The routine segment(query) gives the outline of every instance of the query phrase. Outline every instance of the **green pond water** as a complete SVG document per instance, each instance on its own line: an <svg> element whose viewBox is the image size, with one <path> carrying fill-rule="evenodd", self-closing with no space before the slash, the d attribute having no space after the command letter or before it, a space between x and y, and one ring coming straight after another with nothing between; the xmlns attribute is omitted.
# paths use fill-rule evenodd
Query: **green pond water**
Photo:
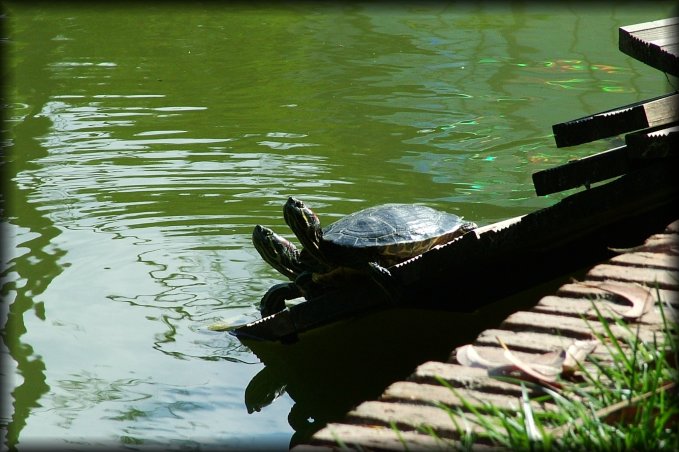
<svg viewBox="0 0 679 452"><path fill-rule="evenodd" d="M216 4L76 5L8 2L5 6L2 74L8 107L4 116L2 307L3 335L2 446L20 449L42 444L83 450L102 445L133 449L157 445L167 448L286 448L364 398L377 395L391 381L401 378L426 358L445 359L448 347L475 336L454 326L472 317L413 312L372 315L354 322L351 336L341 328L316 334L295 350L275 345L258 353L228 334L206 328L218 320L257 320L259 299L270 286L285 279L262 261L250 241L253 226L261 223L289 236L280 208L290 194L309 202L326 224L350 212L384 202L421 203L461 215L483 225L549 206L566 194L537 198L530 174L616 145L616 138L574 148L555 149L551 125L668 92L666 76L617 51L617 27L671 16L672 3L574 5L557 9L533 4L484 2L318 6L308 1L276 7L258 3ZM263 357L279 364L263 366Z"/></svg>

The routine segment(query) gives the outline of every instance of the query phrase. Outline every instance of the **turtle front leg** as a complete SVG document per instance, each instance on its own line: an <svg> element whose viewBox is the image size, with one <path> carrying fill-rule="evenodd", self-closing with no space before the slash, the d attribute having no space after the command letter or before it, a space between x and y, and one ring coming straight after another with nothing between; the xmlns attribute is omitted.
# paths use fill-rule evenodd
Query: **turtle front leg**
<svg viewBox="0 0 679 452"><path fill-rule="evenodd" d="M277 284L271 287L262 298L260 304L260 311L262 318L272 315L285 309L285 301L300 297L302 293L299 288L294 282Z"/></svg>

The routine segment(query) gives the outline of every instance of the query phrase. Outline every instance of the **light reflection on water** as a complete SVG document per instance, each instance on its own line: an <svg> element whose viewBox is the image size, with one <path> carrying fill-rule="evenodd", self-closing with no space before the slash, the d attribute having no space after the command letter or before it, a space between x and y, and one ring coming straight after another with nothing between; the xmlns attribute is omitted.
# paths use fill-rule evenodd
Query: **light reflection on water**
<svg viewBox="0 0 679 452"><path fill-rule="evenodd" d="M281 387L281 375L271 375L249 348L227 335L210 332L205 327L218 319L255 320L259 297L281 277L263 263L249 241L253 225L262 223L290 237L280 211L288 194L301 197L319 211L325 224L353 210L384 202L423 202L484 224L525 213L552 203L556 198L535 198L529 174L606 146L554 151L550 124L659 94L662 78L619 54L614 33L604 39L593 31L656 18L651 12L608 10L595 14L561 11L498 10L471 5L394 9L356 5L324 9L293 6L268 10L189 9L134 12L114 9L95 13L86 9L36 11L13 7L12 69L16 72L8 124L12 162L6 196L12 201L2 233L13 246L3 265L2 295L10 307L7 346L14 380L1 400L16 402L3 414L10 445L48 439L83 444L167 444L177 448L219 444L242 448L264 443L287 447L294 428L301 432L330 413L322 410L324 404L342 411L356 397L369 395L395 375L414 367L382 332L359 331L352 347L339 329L336 342L319 336L297 357L298 384L266 407ZM438 330L422 319L390 319L394 334L415 348L426 348L415 340L417 328ZM355 371L365 353L389 358L368 377ZM345 346L342 357L329 352L336 345ZM327 353L338 369L318 358Z"/></svg>

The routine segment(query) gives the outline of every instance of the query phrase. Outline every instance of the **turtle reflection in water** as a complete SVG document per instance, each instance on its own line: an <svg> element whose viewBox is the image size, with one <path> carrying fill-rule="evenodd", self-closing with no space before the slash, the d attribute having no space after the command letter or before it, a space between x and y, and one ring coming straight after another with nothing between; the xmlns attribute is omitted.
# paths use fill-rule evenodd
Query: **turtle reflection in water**
<svg viewBox="0 0 679 452"><path fill-rule="evenodd" d="M366 275L391 298L395 297L395 288L388 267L423 253L436 245L446 243L476 228L476 224L464 221L460 217L421 205L399 204L386 204L368 208L349 215L322 229L316 214L300 200L290 197L284 207L284 219L304 248L300 251L287 240L266 227L257 224L253 232L253 243L263 259L293 282L274 285L262 298L260 309L263 317L285 309L285 301L302 296L310 300L322 293L326 287L338 287L355 277Z"/></svg>

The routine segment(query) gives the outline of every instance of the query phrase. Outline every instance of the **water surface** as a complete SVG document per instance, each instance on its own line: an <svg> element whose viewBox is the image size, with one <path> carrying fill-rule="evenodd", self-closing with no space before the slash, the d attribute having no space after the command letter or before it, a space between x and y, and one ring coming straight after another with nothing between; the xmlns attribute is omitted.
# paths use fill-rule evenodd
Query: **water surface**
<svg viewBox="0 0 679 452"><path fill-rule="evenodd" d="M288 378L266 369L253 351L228 335L207 331L207 326L220 319L256 320L259 297L282 277L260 260L249 239L254 224L264 224L289 235L280 210L288 195L309 201L326 224L349 212L383 202L423 203L487 224L551 205L564 195L536 198L531 184L531 173L610 147L615 140L556 150L550 125L668 92L665 76L617 51L617 27L669 16L670 3L576 6L560 9L513 3L315 6L306 2L278 7L238 5L50 6L10 3L6 8L9 39L3 42L8 72L4 188L2 311L8 325L4 331L3 427L6 445L20 449L43 442L84 449L97 445L187 447L288 447L295 430L303 433L327 420L314 410L370 395L395 379L422 356L445 358L444 348L422 347L404 318L379 318L399 335L363 329L350 342L340 331L315 337L305 351L281 358L298 380L283 392L274 390ZM363 357L386 357L373 381L352 368ZM454 336L454 316L445 318L431 334L437 342L463 340ZM319 372L321 354L337 378ZM267 352L276 357L286 353L275 347ZM333 346L343 350L344 357L332 355ZM406 345L386 347L399 337Z"/></svg>

